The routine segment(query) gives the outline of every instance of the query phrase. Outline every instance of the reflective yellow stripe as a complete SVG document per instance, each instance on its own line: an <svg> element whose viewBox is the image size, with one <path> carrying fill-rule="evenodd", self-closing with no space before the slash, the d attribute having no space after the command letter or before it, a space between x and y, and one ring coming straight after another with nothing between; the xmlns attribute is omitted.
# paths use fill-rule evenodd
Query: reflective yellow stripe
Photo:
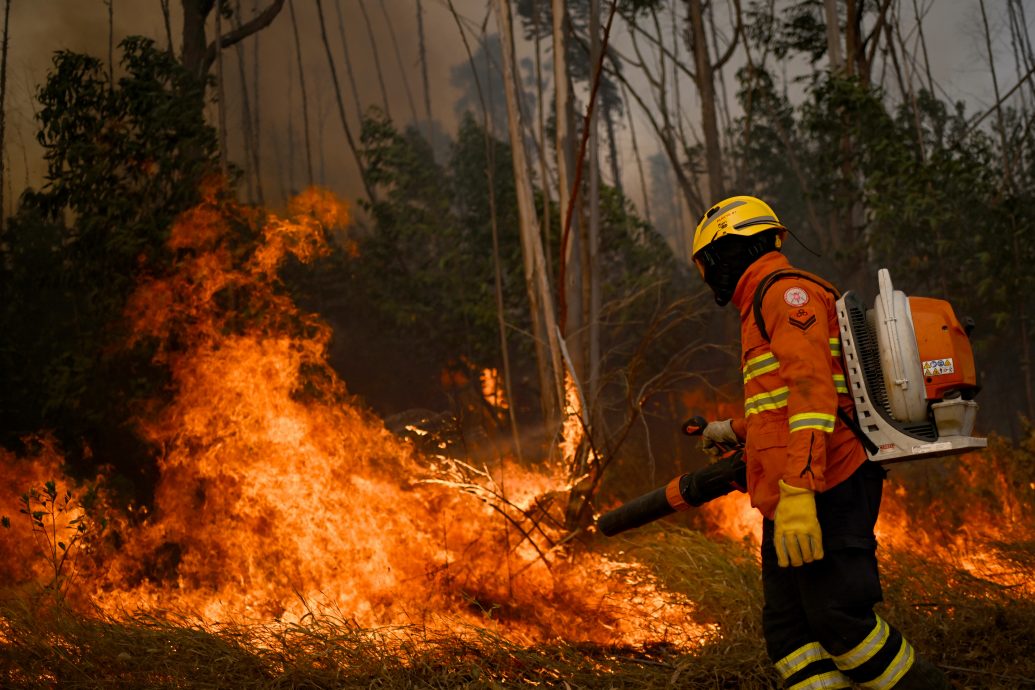
<svg viewBox="0 0 1035 690"><path fill-rule="evenodd" d="M777 670L785 680L809 664L829 657L829 654L816 642L811 642L799 648L783 658L775 664Z"/></svg>
<svg viewBox="0 0 1035 690"><path fill-rule="evenodd" d="M760 393L745 400L745 416L749 416L756 413L768 410L773 410L788 406L789 388L785 386L772 391Z"/></svg>
<svg viewBox="0 0 1035 690"><path fill-rule="evenodd" d="M886 690L894 687L902 677L912 666L915 660L915 652L909 643L903 638L900 648L894 659L880 676L870 681L860 683L861 687L877 690Z"/></svg>
<svg viewBox="0 0 1035 690"><path fill-rule="evenodd" d="M780 365L776 357L770 352L755 357L747 361L742 370L745 383L758 376L778 369ZM845 376L841 374L834 374L833 379L836 391L840 394L850 394L847 386ZM832 356L840 358L840 341L836 339L830 339Z"/></svg>
<svg viewBox="0 0 1035 690"><path fill-rule="evenodd" d="M831 671L813 676L790 687L789 690L838 690L852 687L851 686L849 679L838 671Z"/></svg>
<svg viewBox="0 0 1035 690"><path fill-rule="evenodd" d="M844 654L832 657L835 663L842 671L854 669L866 662L878 652L888 640L890 633L890 629L886 622L876 615L876 624L873 630L854 648Z"/></svg>
<svg viewBox="0 0 1035 690"><path fill-rule="evenodd" d="M769 352L751 359L746 362L743 368L743 375L745 383L755 377L775 370L779 368L779 362L773 354Z"/></svg>
<svg viewBox="0 0 1035 690"><path fill-rule="evenodd" d="M814 429L826 432L833 432L835 423L836 416L817 412L807 412L794 415L789 418L789 431L792 432L810 429Z"/></svg>

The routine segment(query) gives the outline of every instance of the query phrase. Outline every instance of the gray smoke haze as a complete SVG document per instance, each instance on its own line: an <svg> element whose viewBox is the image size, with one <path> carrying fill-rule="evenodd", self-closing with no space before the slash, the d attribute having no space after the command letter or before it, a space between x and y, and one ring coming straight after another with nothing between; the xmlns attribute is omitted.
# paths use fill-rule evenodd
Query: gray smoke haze
<svg viewBox="0 0 1035 690"><path fill-rule="evenodd" d="M109 52L108 7L104 0L16 0L12 3L8 77L5 212L10 213L22 189L43 184L42 149L35 140L35 91L45 79L55 50L86 52L107 61ZM424 115L415 0L342 0L324 0L324 14L350 126L358 132L357 114L344 66L342 41L338 26L339 11L362 107L384 106L372 46L377 45L387 94L387 109L397 123L408 124ZM301 97L289 9L287 5L270 27L241 43L249 92L254 99L254 71L257 52L262 177L266 200L275 204L306 183ZM295 0L306 78L315 181L351 198L360 193L358 173L346 145L319 27L315 0ZM920 2L933 76L948 97L966 101L971 112L994 102L984 49L983 31L976 3ZM468 58L445 0L423 0L424 24L433 116L447 133L456 125L456 101L462 97L457 74L466 67ZM159 0L113 0L115 52L120 39L135 34L153 37L161 48L168 44ZM229 158L242 166L245 162L241 121L242 103L238 50L231 48L223 52ZM490 36L497 24L486 0L454 0L476 52L483 25ZM988 3L1001 73L1000 90L1011 87L1015 80L1007 32L1001 31L1006 15L999 3ZM642 205L634 179L629 126L623 122L618 131L621 168L626 190ZM644 158L656 152L657 146L636 106L632 108ZM699 107L690 84L683 85L685 120L689 127L696 127ZM170 1L173 49L180 51L182 22L179 1ZM616 48L630 55L628 28L618 22L611 40ZM900 3L906 41L914 40L911 3ZM271 0L240 0L245 21ZM1029 25L1035 20L1035 0L1025 3ZM531 47L519 45L519 58L531 56ZM208 106L209 121L217 122L217 108ZM731 102L736 80L726 78ZM209 17L208 38L214 37L214 20ZM549 75L549 55L545 53L543 70ZM789 70L807 70L807 65L789 65ZM396 57L393 33L400 53ZM365 7L371 32L363 15Z"/></svg>

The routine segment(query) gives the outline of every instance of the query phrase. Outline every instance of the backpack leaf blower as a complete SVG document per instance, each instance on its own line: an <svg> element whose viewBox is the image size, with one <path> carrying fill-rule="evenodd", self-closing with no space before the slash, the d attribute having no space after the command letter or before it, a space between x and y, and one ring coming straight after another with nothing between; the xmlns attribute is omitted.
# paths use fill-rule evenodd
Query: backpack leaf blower
<svg viewBox="0 0 1035 690"><path fill-rule="evenodd" d="M873 462L886 463L959 454L987 447L987 439L971 436L979 407L973 399L980 389L969 336L973 322L961 325L948 301L908 296L893 287L888 269L878 270L879 293L869 310L854 292L848 291L835 301L845 370L857 418L850 423ZM676 477L665 486L637 498L599 517L598 529L609 537L679 511L685 511L746 486L746 467L741 446L726 449L721 459L702 469ZM699 435L708 422L696 416L682 425L686 435Z"/></svg>

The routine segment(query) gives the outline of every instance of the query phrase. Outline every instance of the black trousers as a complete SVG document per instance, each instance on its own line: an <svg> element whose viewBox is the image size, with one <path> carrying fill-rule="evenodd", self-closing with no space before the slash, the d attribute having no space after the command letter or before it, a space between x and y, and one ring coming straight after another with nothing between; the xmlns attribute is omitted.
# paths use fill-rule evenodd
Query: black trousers
<svg viewBox="0 0 1035 690"><path fill-rule="evenodd" d="M824 559L798 567L779 568L773 540L774 523L766 519L763 524L762 565L764 598L763 627L769 655L790 687L822 674L839 677L838 664L852 667L844 671L846 678L868 685L883 674L897 675L899 666L912 664L912 651L898 632L876 617L872 609L882 598L876 555L874 528L879 510L886 471L875 463L867 461L846 480L829 490L816 495L817 513L822 532ZM877 681L873 688L884 684ZM825 687L845 687L833 684Z"/></svg>

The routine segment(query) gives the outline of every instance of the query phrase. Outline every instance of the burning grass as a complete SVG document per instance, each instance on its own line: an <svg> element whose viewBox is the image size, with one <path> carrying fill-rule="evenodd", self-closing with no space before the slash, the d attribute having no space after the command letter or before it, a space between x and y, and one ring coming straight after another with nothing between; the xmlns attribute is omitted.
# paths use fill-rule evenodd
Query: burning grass
<svg viewBox="0 0 1035 690"><path fill-rule="evenodd" d="M211 623L166 612L76 613L64 606L32 606L7 599L0 609L0 683L7 687L38 687L41 683L84 687L332 687L429 688L490 687L542 684L560 687L673 688L776 688L776 679L765 655L760 630L760 585L754 543L711 537L680 527L655 527L607 546L611 558L645 564L664 587L694 600L696 609L682 612L708 624L711 634L694 648L669 644L607 645L579 643L558 639L529 644L511 641L487 618L481 627L457 618L450 627L397 626L364 629L345 614L309 612L295 622ZM883 554L886 600L880 613L898 624L921 653L944 668L961 688L1016 688L1035 683L1035 601L1015 589L971 576L936 558L898 550ZM1023 549L1023 562L1030 573L1035 566L1035 551Z"/></svg>
<svg viewBox="0 0 1035 690"><path fill-rule="evenodd" d="M316 190L293 201L289 219L224 208L214 195L177 222L170 241L181 254L176 272L141 285L127 310L137 338L151 340L174 385L173 395L141 410L140 430L161 451L153 511L116 512L102 532L91 508L74 502L41 516L35 528L17 515L18 493L52 479L55 497L73 488L60 474L59 450L43 440L32 459L0 454L0 513L14 520L0 541L0 685L102 687L491 687L531 684L576 687L772 687L775 683L760 634L760 584L756 558L758 521L742 497L728 496L696 514L701 531L658 525L610 542L565 533L562 516L568 475L563 468L519 467L506 459L482 468L447 457L425 458L357 407L325 360L330 331L315 316L301 313L278 286L275 267L289 255L302 262L319 254L328 228L344 224L348 211ZM1034 441L1016 450L999 443L986 455L963 464L925 465L939 470L905 492L894 490L880 527L887 598L885 617L901 626L919 650L969 687L1013 687L1035 676L1035 526ZM72 544L66 524L85 514L91 531Z"/></svg>

